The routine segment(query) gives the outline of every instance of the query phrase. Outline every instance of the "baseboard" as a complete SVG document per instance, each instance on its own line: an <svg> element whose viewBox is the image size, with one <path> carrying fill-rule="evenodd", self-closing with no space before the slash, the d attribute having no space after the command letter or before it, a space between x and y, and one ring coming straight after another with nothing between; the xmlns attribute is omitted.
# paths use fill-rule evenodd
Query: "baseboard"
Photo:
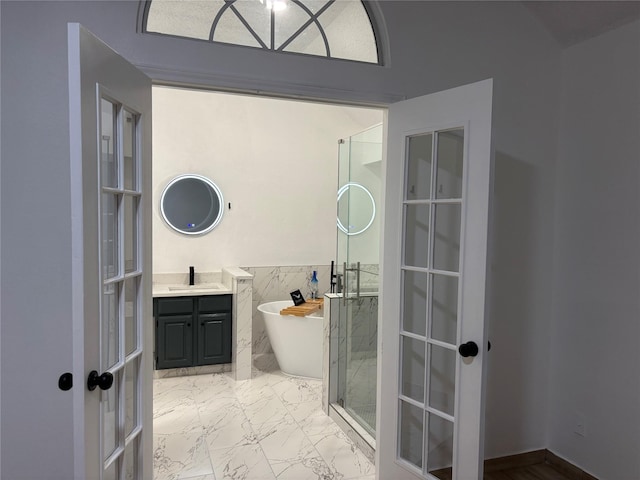
<svg viewBox="0 0 640 480"><path fill-rule="evenodd" d="M585 472L576 466L558 456L546 449L533 451L502 457L485 460L484 465L484 473L492 473L520 468L540 464L547 464L553 466L553 468L571 480L598 480L597 478ZM441 480L452 480L452 472L451 468L444 468L430 473Z"/></svg>

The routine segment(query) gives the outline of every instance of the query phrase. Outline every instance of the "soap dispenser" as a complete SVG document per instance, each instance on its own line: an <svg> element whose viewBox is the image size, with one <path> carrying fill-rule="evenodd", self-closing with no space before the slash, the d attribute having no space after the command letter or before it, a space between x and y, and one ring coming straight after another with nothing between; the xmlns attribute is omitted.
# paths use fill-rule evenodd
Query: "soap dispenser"
<svg viewBox="0 0 640 480"><path fill-rule="evenodd" d="M313 270L312 277L310 283L310 288L311 298L313 299L317 299L318 297L318 285L317 272Z"/></svg>

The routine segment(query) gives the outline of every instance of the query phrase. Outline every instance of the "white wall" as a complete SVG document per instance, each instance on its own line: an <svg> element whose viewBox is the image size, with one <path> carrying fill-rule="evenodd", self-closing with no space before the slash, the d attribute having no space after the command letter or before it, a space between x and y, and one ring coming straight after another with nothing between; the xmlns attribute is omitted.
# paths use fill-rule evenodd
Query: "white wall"
<svg viewBox="0 0 640 480"><path fill-rule="evenodd" d="M0 414L2 425L2 478L19 480L46 479L73 479L73 391L62 392L56 384L61 373L73 371L71 308L71 231L66 24L53 12L41 21L59 26L50 32L48 41L38 35L38 19L16 21L10 6L2 2L1 103L1 151L2 159L0 211L2 226L1 274L2 278L1 328L2 410ZM76 374L75 388L82 388L85 380Z"/></svg>
<svg viewBox="0 0 640 480"><path fill-rule="evenodd" d="M153 162L154 206L153 219L154 273L186 272L191 264L199 271L208 271L230 265L263 266L328 265L336 256L336 193L338 186L338 141L382 121L382 110L370 109L162 87L155 87L153 101ZM160 211L160 199L164 188L173 177L185 173L196 173L212 179L222 191L225 202L225 211L221 224L204 236L187 236L174 231L163 220Z"/></svg>
<svg viewBox="0 0 640 480"><path fill-rule="evenodd" d="M553 227L552 221L560 65L560 49L519 2L379 2L389 36L390 63L383 67L292 55L278 55L258 50L136 33L138 2L94 1L54 2L0 2L2 10L2 279L2 478L19 472L34 479L54 477L43 471L61 447L71 441L71 406L51 382L71 361L69 310L70 246L69 183L66 117L66 21L79 21L128 59L159 80L330 98L384 102L390 99L416 96L493 76L494 80L494 143L496 150L496 188L491 328L492 349L487 402L487 456L497 456L546 446L551 282ZM22 463L26 452L39 451L39 462ZM42 431L41 422L46 419L56 429Z"/></svg>
<svg viewBox="0 0 640 480"><path fill-rule="evenodd" d="M640 376L638 370L638 341L640 337L640 197L640 23L636 22L565 50L563 57L563 105L556 190L553 315L551 334L549 448L603 480L640 478L640 460L638 448L640 444ZM579 414L583 416L586 430L585 437L574 433Z"/></svg>

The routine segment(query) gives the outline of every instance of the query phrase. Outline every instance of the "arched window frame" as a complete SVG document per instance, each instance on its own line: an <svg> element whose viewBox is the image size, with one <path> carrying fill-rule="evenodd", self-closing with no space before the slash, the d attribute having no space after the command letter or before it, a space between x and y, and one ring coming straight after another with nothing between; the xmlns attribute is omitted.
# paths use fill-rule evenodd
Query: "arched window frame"
<svg viewBox="0 0 640 480"><path fill-rule="evenodd" d="M304 5L304 0L288 0L303 9L310 17L305 23L276 49L273 41L275 12L271 10L271 40L270 45L266 44L246 21L242 21L242 16L237 10L234 12L260 46L255 47L237 43L232 43L213 40L217 24L224 13L229 9L234 9L233 4L237 0L224 0L225 4L217 13L211 28L208 40L169 33L165 33L147 30L147 23L149 11L153 0L140 0L140 5L138 19L138 31L145 34L156 35L207 42L222 45L230 45L235 47L256 48L282 54L309 56L341 61L383 66L388 65L388 41L381 12L376 2L368 0L359 0L367 15L373 34L377 58L377 62L347 58L331 56L330 46L324 30L318 21L318 17L337 0L327 0L327 4L314 14L309 8ZM312 23L315 23L322 36L327 55L320 55L309 53L286 51L285 48Z"/></svg>

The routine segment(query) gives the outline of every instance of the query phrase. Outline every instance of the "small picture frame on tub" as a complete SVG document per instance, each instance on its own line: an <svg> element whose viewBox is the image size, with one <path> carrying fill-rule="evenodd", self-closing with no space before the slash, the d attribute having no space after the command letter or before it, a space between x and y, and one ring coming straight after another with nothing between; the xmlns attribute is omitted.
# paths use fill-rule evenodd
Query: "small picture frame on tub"
<svg viewBox="0 0 640 480"><path fill-rule="evenodd" d="M296 290L290 293L290 294L295 306L302 305L300 304L306 303L304 298L300 290Z"/></svg>

